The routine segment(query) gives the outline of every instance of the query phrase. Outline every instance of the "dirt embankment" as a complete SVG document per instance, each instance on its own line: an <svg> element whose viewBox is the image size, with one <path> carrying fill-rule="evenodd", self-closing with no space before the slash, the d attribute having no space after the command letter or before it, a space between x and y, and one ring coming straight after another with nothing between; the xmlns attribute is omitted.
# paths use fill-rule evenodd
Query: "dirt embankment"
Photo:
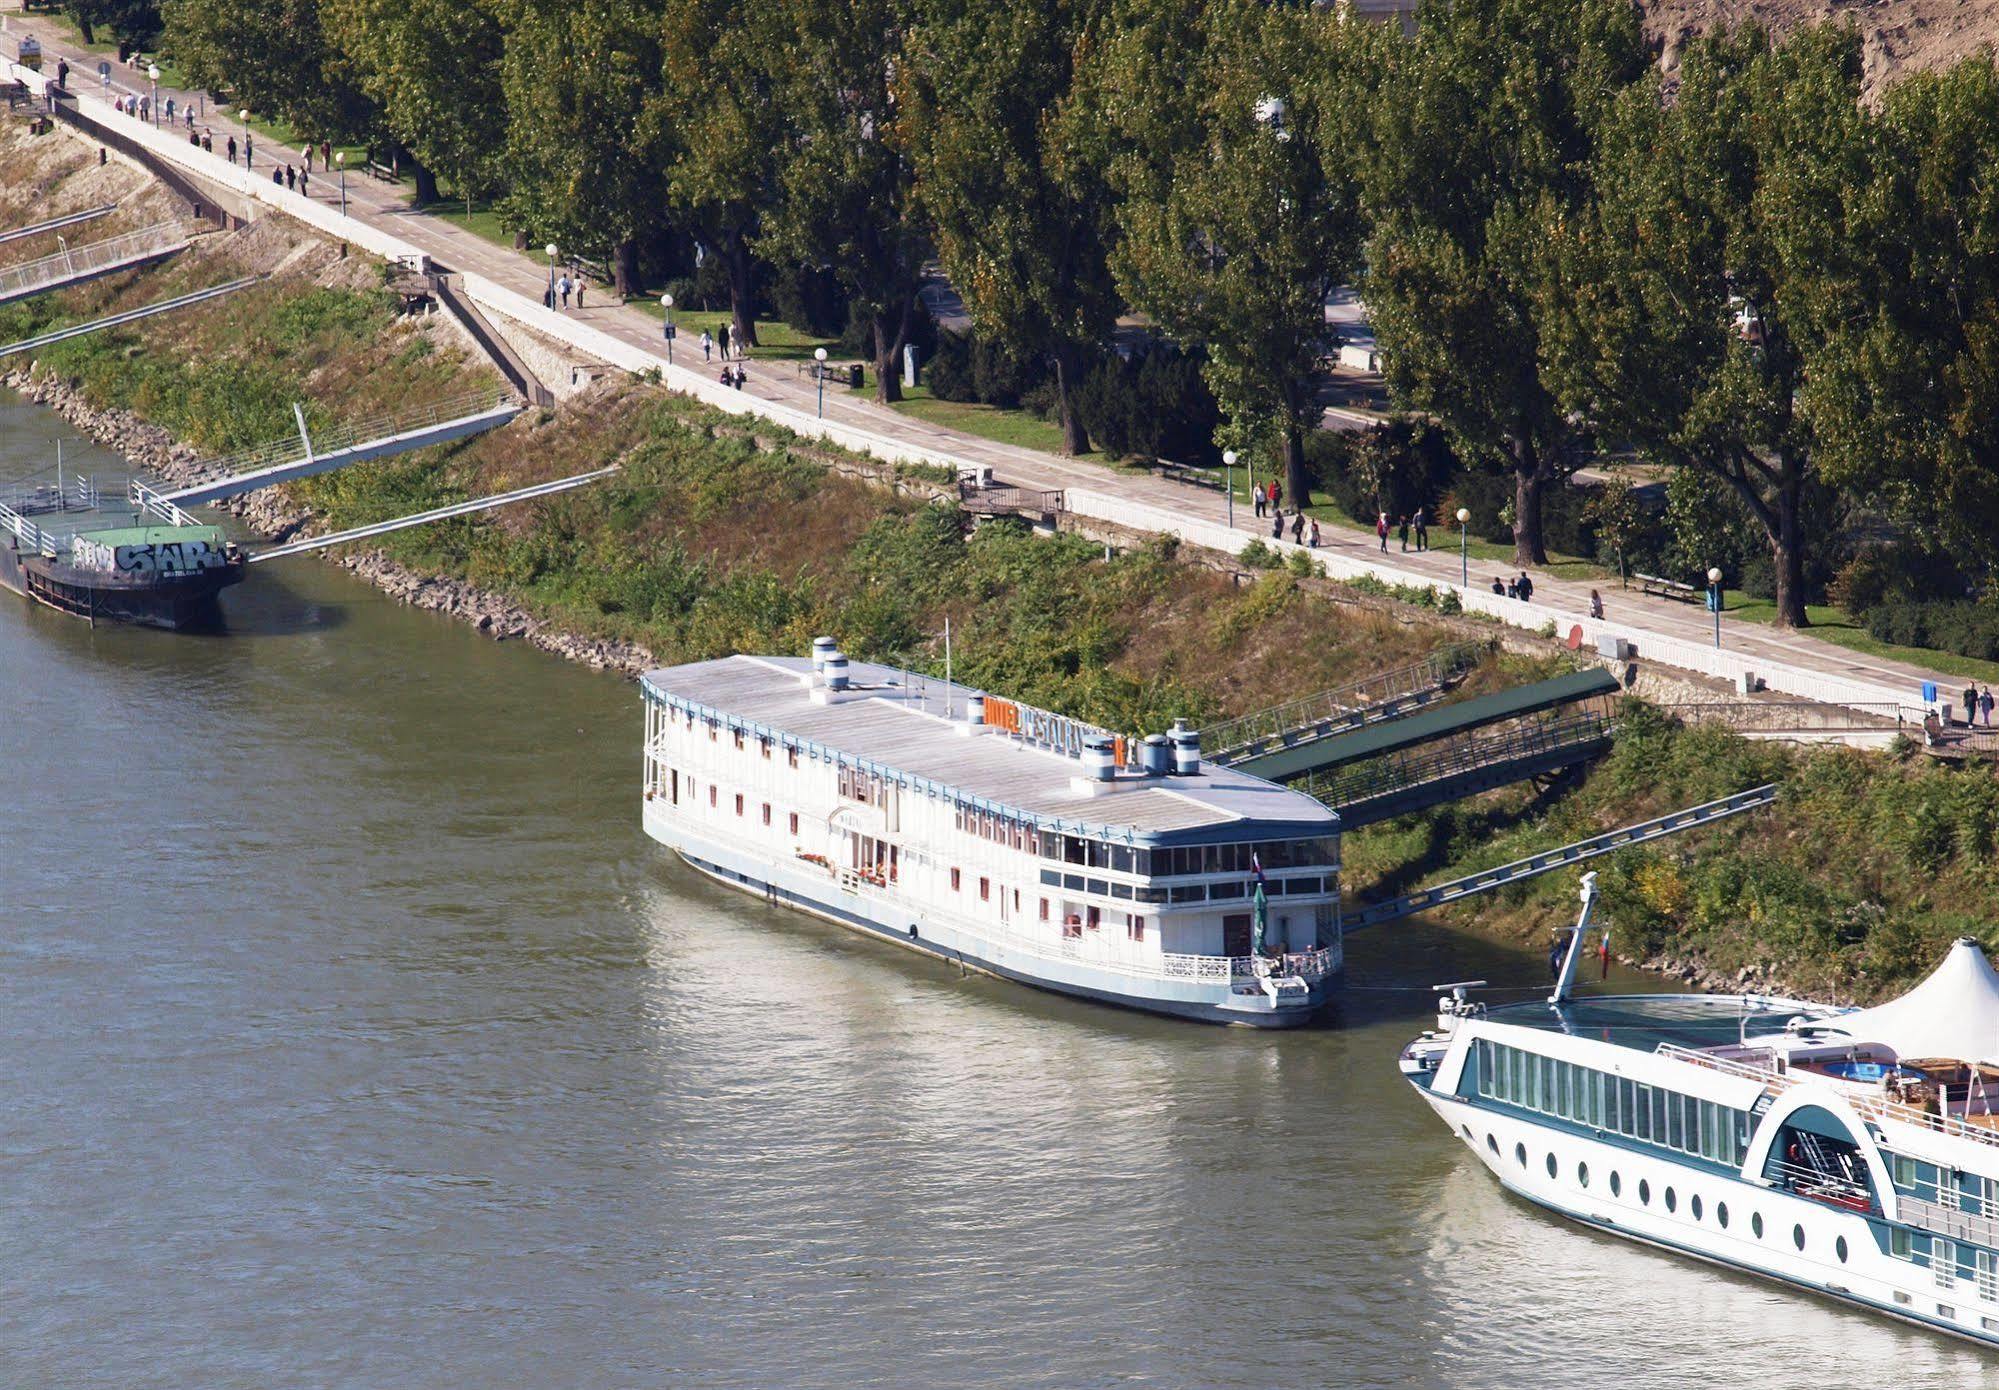
<svg viewBox="0 0 1999 1390"><path fill-rule="evenodd" d="M1669 72L1677 65L1679 54L1691 38L1714 29L1753 21L1780 33L1813 22L1852 22L1863 37L1865 70L1869 91L1876 93L1901 72L1943 66L1999 44L1999 0L1642 0L1646 31L1659 44L1663 63Z"/></svg>

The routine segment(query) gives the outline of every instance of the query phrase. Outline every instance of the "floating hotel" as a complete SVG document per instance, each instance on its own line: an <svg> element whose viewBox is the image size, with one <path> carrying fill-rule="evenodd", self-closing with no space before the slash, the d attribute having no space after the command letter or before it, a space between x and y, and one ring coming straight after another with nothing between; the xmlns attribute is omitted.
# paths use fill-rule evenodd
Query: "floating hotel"
<svg viewBox="0 0 1999 1390"><path fill-rule="evenodd" d="M1202 760L1198 735L1187 728L1137 741L986 693L849 660L820 638L810 659L743 655L652 671L642 681L646 712L643 821L646 832L715 880L881 938L1024 984L1195 1020L1292 1027L1310 1018L1340 974L1338 817L1311 796Z"/></svg>
<svg viewBox="0 0 1999 1390"><path fill-rule="evenodd" d="M1551 1000L1486 1008L1450 985L1435 1028L1404 1049L1401 1068L1421 1096L1508 1190L1599 1230L1735 1267L1927 1327L1999 1345L1999 975L1971 939L1959 940L1930 978L1896 1001L1858 1012L1763 996L1567 996L1584 932L1577 930Z"/></svg>

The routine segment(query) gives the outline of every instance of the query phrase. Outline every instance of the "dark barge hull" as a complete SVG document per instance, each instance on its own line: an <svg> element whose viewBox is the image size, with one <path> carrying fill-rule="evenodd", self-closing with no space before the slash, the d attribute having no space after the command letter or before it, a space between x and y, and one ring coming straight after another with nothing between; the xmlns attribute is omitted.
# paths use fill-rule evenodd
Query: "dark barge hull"
<svg viewBox="0 0 1999 1390"><path fill-rule="evenodd" d="M222 589L242 581L246 564L238 557L223 565L184 574L127 576L78 567L34 553L23 554L14 544L0 544L0 585L57 610L87 619L121 622L172 630L212 627L221 621L217 599Z"/></svg>

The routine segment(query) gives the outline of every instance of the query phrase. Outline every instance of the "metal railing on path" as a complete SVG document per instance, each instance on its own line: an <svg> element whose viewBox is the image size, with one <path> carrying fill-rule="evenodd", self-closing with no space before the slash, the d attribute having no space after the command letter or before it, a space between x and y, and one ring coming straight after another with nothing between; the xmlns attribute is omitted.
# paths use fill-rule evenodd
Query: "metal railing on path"
<svg viewBox="0 0 1999 1390"><path fill-rule="evenodd" d="M1419 708L1436 697L1476 664L1490 648L1486 643L1457 643L1443 648L1423 660L1257 712L1209 726L1202 734L1209 759L1226 764L1265 751L1271 744L1290 745L1348 731Z"/></svg>
<svg viewBox="0 0 1999 1390"><path fill-rule="evenodd" d="M92 321L44 333L0 347L0 358L27 352L71 338L115 327L189 306L244 289L259 282L263 276L248 276L240 279Z"/></svg>
<svg viewBox="0 0 1999 1390"><path fill-rule="evenodd" d="M187 248L195 233L191 224L176 221L155 225L103 240L65 249L54 254L0 270L0 305L158 258Z"/></svg>
<svg viewBox="0 0 1999 1390"><path fill-rule="evenodd" d="M606 468L436 508L398 518L370 524L287 544L249 556L252 564L380 536L397 530L486 510L513 503L551 495L583 486L621 471L616 464Z"/></svg>
<svg viewBox="0 0 1999 1390"><path fill-rule="evenodd" d="M116 210L116 204L110 204L50 219L27 226L0 233L0 245L42 233L55 231L105 216Z"/></svg>

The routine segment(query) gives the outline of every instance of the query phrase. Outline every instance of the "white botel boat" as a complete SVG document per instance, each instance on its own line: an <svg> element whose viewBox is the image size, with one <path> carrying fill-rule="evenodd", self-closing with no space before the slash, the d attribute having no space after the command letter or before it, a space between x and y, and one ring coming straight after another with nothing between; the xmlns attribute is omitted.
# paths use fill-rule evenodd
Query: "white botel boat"
<svg viewBox="0 0 1999 1390"><path fill-rule="evenodd" d="M1858 1012L1763 996L1666 995L1567 997L1585 932L1577 930L1554 998L1489 1008L1465 999L1466 986L1445 986L1437 1026L1403 1051L1402 1069L1424 1099L1509 1190L1598 1229L1739 1268L1927 1326L1999 1344L1999 975L1973 940L1959 940L1930 978L1896 1001Z"/></svg>
<svg viewBox="0 0 1999 1390"><path fill-rule="evenodd" d="M741 655L650 672L642 680L646 712L643 823L646 832L718 881L969 967L1053 990L1182 1017L1273 1027L1301 1024L1323 1001L1339 971L1337 817L1310 796L1201 760L1197 734L1183 728L1130 746L1112 734L1018 703L844 658L823 638L809 659Z"/></svg>

